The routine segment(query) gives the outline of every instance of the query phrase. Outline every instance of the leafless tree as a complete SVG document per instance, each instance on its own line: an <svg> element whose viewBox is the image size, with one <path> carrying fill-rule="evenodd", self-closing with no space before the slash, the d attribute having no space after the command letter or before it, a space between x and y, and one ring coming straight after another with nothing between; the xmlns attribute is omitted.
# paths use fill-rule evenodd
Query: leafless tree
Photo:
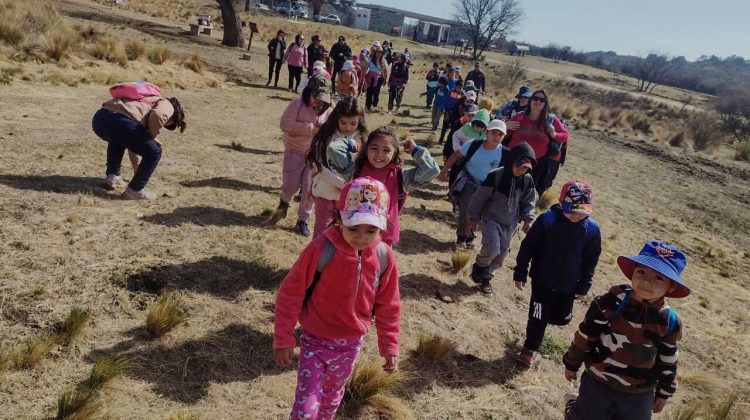
<svg viewBox="0 0 750 420"><path fill-rule="evenodd" d="M517 26L523 18L523 11L518 0L457 0L454 4L455 9L454 18L461 24L461 28L469 35L469 43L472 53L472 59L476 60L499 38L515 32Z"/></svg>
<svg viewBox="0 0 750 420"><path fill-rule="evenodd" d="M221 10L222 17L222 21L224 28L222 43L222 45L233 47L244 47L244 39L243 39L241 23L238 17L234 0L216 0Z"/></svg>
<svg viewBox="0 0 750 420"><path fill-rule="evenodd" d="M663 83L665 78L672 68L667 56L656 53L651 53L644 57L636 57L634 72L638 82L638 91L648 93L652 93L654 88L658 85Z"/></svg>

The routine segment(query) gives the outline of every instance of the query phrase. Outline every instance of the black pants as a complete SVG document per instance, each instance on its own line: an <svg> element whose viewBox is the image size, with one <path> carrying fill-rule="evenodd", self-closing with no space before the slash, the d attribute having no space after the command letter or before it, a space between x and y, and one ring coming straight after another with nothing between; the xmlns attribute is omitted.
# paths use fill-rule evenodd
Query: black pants
<svg viewBox="0 0 750 420"><path fill-rule="evenodd" d="M290 65L288 65L289 77L288 88L297 91L299 84L300 84L303 68Z"/></svg>
<svg viewBox="0 0 750 420"><path fill-rule="evenodd" d="M332 85L335 86L336 84L336 76L341 72L344 62L338 62L334 61L334 65L332 73L332 77L331 82L332 80Z"/></svg>
<svg viewBox="0 0 750 420"><path fill-rule="evenodd" d="M439 136L439 141L442 142L444 138L446 133L451 127L451 119L452 121L454 111L452 110L446 110L444 115L443 120L440 137ZM447 141L449 142L453 140L449 137L446 141Z"/></svg>
<svg viewBox="0 0 750 420"><path fill-rule="evenodd" d="M269 57L268 84L270 84L271 79L275 71L274 87L278 87L278 82L282 60L278 60L273 57Z"/></svg>
<svg viewBox="0 0 750 420"><path fill-rule="evenodd" d="M633 394L615 391L595 379L590 372L585 372L581 378L578 398L565 407L565 420L587 420L591 419L602 420L648 420L652 418L652 410L654 399L654 391Z"/></svg>
<svg viewBox="0 0 750 420"><path fill-rule="evenodd" d="M382 83L382 79L379 79L377 83L371 85L367 88L366 97L366 109L369 110L373 107L378 107L380 91Z"/></svg>
<svg viewBox="0 0 750 420"><path fill-rule="evenodd" d="M538 159L537 165L535 165L532 171L532 176L534 180L536 191L540 197L546 190L550 188L559 170L560 162L543 157Z"/></svg>
<svg viewBox="0 0 750 420"><path fill-rule="evenodd" d="M536 286L532 283L532 289L526 333L527 337L523 346L529 350L538 351L541 345L547 325L549 324L562 326L568 324L572 318L572 312L575 294L571 292L560 292L551 290L544 287Z"/></svg>
<svg viewBox="0 0 750 420"><path fill-rule="evenodd" d="M396 108L400 108L403 96L404 88L399 86L389 86L389 93L388 106L389 112L393 107L395 101Z"/></svg>

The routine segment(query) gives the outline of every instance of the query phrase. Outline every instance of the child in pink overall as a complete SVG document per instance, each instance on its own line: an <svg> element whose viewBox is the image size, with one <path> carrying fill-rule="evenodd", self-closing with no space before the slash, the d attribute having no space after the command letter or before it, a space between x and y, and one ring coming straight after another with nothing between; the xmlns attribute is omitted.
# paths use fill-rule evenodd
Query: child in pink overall
<svg viewBox="0 0 750 420"><path fill-rule="evenodd" d="M382 183L366 177L356 179L345 184L337 204L339 224L328 228L305 248L282 283L276 298L273 352L274 360L281 366L291 365L295 343L294 330L298 319L302 327L298 373L295 399L290 419L333 419L344 395L346 382L351 374L363 342L363 337L375 321L380 355L385 359L384 370L390 373L397 369L401 312L396 261L391 249L380 242L380 231L386 227L389 195Z"/></svg>

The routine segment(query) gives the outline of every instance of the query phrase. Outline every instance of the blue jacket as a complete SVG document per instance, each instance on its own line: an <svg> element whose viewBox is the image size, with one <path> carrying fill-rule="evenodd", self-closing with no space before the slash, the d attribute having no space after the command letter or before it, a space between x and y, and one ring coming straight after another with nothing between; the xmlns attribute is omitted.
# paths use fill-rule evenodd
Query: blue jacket
<svg viewBox="0 0 750 420"><path fill-rule="evenodd" d="M526 282L527 274L530 276L535 286L540 286L549 290L583 295L587 293L591 286L595 270L601 251L601 240L599 224L589 217L577 223L570 222L564 215L559 205L555 205L540 216L534 223L521 244L516 260L517 264L514 270L514 281ZM529 263L531 263L530 274L528 270Z"/></svg>
<svg viewBox="0 0 750 420"><path fill-rule="evenodd" d="M443 86L439 86L435 94L435 100L434 105L437 109L441 110L445 110L448 98L450 92L447 87Z"/></svg>

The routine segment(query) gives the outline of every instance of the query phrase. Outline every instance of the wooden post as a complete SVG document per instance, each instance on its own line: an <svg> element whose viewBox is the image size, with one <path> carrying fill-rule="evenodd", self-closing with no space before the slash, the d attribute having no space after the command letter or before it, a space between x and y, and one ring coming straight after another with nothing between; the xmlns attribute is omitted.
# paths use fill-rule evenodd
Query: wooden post
<svg viewBox="0 0 750 420"><path fill-rule="evenodd" d="M251 33L248 44L247 51L249 52L251 47L254 34L255 33L259 32L257 26L258 25L254 22L249 22Z"/></svg>

